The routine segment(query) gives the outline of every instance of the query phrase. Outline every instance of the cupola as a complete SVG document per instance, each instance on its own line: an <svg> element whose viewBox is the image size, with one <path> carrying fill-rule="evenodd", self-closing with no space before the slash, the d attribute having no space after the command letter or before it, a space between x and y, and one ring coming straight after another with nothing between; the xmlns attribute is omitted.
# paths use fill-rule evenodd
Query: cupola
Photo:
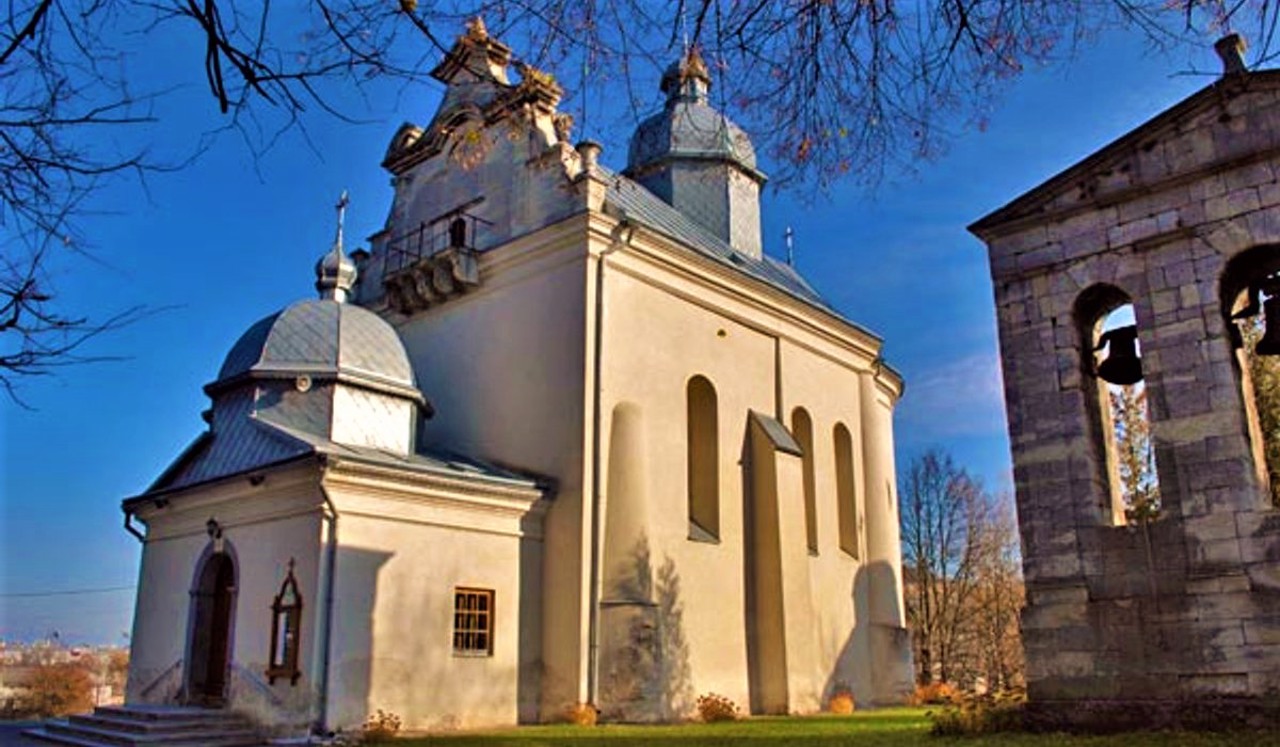
<svg viewBox="0 0 1280 747"><path fill-rule="evenodd" d="M404 455L411 452L418 409L430 413L430 406L417 388L408 355L395 329L373 312L345 301L356 279L356 267L342 248L342 218L346 203L345 193L338 205L338 228L332 248L316 263L316 285L320 298L299 301L255 323L240 337L226 357L216 380L204 388L214 401L210 426L215 433L247 415L303 436L380 449Z"/></svg>
<svg viewBox="0 0 1280 747"><path fill-rule="evenodd" d="M626 174L741 253L757 258L762 254L759 203L759 192L767 177L757 169L755 151L746 133L709 102L711 75L696 46L664 73L660 88L667 98L663 110L642 122L632 137Z"/></svg>

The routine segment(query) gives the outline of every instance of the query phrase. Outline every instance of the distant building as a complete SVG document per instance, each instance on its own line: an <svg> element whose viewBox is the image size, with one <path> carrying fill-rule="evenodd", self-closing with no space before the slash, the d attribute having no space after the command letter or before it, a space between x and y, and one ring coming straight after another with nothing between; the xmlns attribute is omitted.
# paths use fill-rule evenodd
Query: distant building
<svg viewBox="0 0 1280 747"><path fill-rule="evenodd" d="M880 358L881 339L832 310L791 267L763 255L759 213L761 175L748 137L707 102L710 76L696 50L671 67L661 82L667 105L637 129L624 175L603 168L596 144L567 145L569 118L556 110L561 91L547 74L524 67L516 84L508 76L510 52L476 21L432 74L447 87L430 124L401 126L385 155L396 193L385 227L349 259L339 237L317 266L319 299L300 301L252 326L231 349L209 393L208 428L145 493L123 503L131 526L146 527L127 696L130 702L226 705L287 729L355 727L377 708L400 715L409 729L556 720L574 703L598 704L605 719L654 720L688 716L699 693L720 692L755 713L812 712L842 689L864 704L898 702L911 688L910 644L904 626L891 416L903 382Z"/></svg>

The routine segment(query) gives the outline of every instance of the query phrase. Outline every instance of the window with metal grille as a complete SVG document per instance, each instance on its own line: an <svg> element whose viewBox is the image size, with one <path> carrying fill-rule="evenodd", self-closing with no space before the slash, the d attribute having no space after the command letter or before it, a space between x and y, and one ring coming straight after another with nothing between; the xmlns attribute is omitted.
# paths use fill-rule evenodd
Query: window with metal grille
<svg viewBox="0 0 1280 747"><path fill-rule="evenodd" d="M494 592L490 590L459 588L455 589L455 601L453 647L454 655L481 656L492 655Z"/></svg>

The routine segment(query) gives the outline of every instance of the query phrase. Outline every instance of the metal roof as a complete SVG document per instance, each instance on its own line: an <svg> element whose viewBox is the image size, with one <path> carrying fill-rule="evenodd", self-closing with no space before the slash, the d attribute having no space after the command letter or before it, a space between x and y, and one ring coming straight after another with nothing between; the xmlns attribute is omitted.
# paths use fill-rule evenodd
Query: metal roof
<svg viewBox="0 0 1280 747"><path fill-rule="evenodd" d="M793 268L768 256L757 259L735 250L726 242L713 234L642 186L628 178L602 169L610 183L606 199L628 217L683 243L700 253L730 265L749 275L772 285L809 304L817 306L830 313L837 313Z"/></svg>
<svg viewBox="0 0 1280 747"><path fill-rule="evenodd" d="M217 425L199 436L156 480L148 489L147 493L196 484L272 464L308 453L304 444L272 428L264 427L262 421L251 415L253 392L243 390L225 394L218 402Z"/></svg>
<svg viewBox="0 0 1280 747"><path fill-rule="evenodd" d="M628 162L628 172L638 172L651 165L673 158L721 159L731 161L744 167L754 175L758 175L756 155L752 144L746 133L722 113L701 100L682 100L668 103L662 111L644 120L637 128L630 142Z"/></svg>
<svg viewBox="0 0 1280 747"><path fill-rule="evenodd" d="M398 454L374 448L336 443L320 435L250 414L246 410L217 429L202 433L147 490L142 496L191 486L267 467L308 455L321 455L354 458L387 466L426 471L458 478L515 483L532 487L546 488L544 481L479 460L447 452Z"/></svg>
<svg viewBox="0 0 1280 747"><path fill-rule="evenodd" d="M311 299L298 302L254 324L235 344L226 358L213 387L246 374L335 374L342 372L406 387L414 387L413 371L403 344L393 328L374 313L364 308L330 299Z"/></svg>
<svg viewBox="0 0 1280 747"><path fill-rule="evenodd" d="M630 142L627 173L637 174L671 159L710 159L735 163L762 184L766 178L758 171L755 151L748 135L722 112L709 104L708 93L712 80L704 60L696 47L688 50L682 58L673 62L664 73L660 88L667 95L662 111L648 118L638 126Z"/></svg>

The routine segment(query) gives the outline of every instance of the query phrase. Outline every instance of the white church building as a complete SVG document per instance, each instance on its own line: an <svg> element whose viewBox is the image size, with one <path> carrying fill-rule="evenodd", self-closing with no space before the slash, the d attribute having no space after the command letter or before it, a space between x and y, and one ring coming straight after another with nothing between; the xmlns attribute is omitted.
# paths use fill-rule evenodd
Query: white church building
<svg viewBox="0 0 1280 747"><path fill-rule="evenodd" d="M718 692L753 713L811 713L845 690L861 705L896 702L911 688L910 644L904 622L892 418L903 382L881 359L881 339L829 307L793 269L762 252L759 195L764 179L747 136L708 102L709 74L696 50L670 68L661 82L666 106L638 127L621 174L600 165L598 144L569 145L556 82L533 68L509 71L511 52L475 21L432 74L446 87L438 112L426 126L406 124L395 134L382 165L394 176L394 197L386 223L365 249L345 254L341 234L316 267L319 297L294 303L244 331L210 385L206 429L144 493L123 502L127 526L144 538L127 698L132 705L181 703L226 708L283 732L356 727L378 708L399 715L411 730L555 721L574 704L594 704L605 719L639 721L688 718L698 695Z"/></svg>

